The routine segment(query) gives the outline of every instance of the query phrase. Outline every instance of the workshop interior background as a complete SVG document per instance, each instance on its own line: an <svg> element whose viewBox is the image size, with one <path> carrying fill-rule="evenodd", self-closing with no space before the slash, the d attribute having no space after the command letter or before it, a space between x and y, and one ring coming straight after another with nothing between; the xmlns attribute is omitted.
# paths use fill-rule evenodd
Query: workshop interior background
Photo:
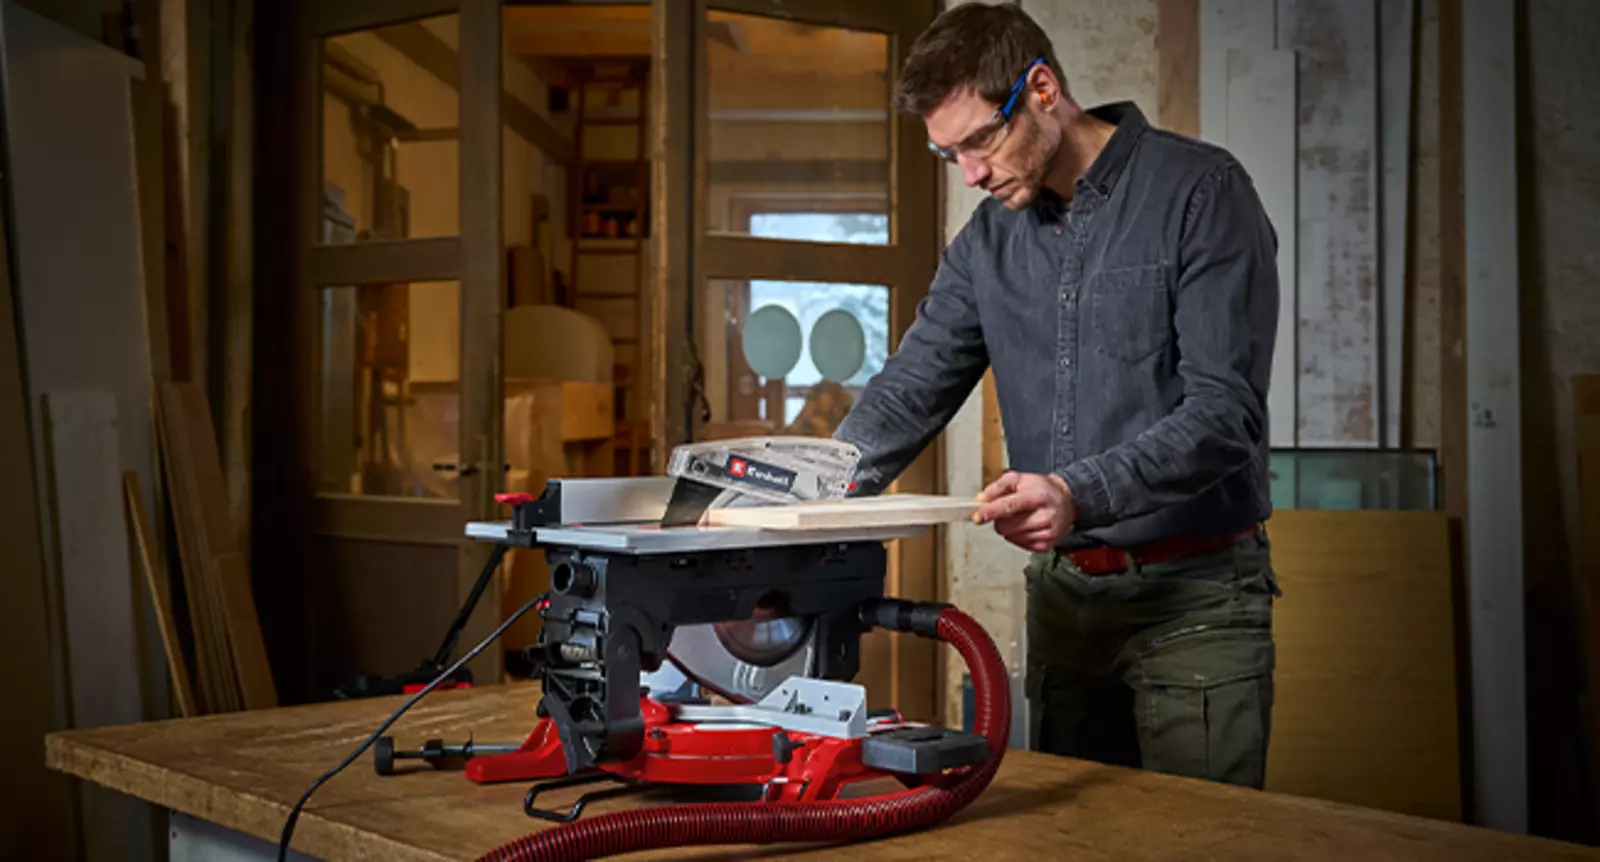
<svg viewBox="0 0 1600 862"><path fill-rule="evenodd" d="M94 833L140 858L165 852L156 813L44 770L42 738L49 730L326 700L363 674L398 675L431 654L483 559L460 525L497 514L494 490L538 490L550 476L658 474L672 442L758 434L827 434L904 331L938 256L980 198L926 154L920 123L887 113L895 59L940 5L910 1L893 13L819 1L829 22L789 22L759 2L504 3L499 56L460 43L453 2L325 3L216 0L6 0L0 9L6 171L0 328L0 544L6 589L4 766L15 790L0 820L0 856L67 859ZM1156 124L1228 145L1251 170L1280 236L1285 305L1273 378L1274 540L1284 591L1270 789L1600 844L1600 370L1600 117L1599 2L1578 0L1023 0L1052 37L1080 103L1133 99ZM1020 671L1023 553L980 530L948 529L896 549L893 587L906 596L950 600L978 616ZM969 495L1004 465L1004 433L987 381L900 489ZM961 723L964 679L930 648L877 636L868 688L914 715ZM545 588L539 560L513 553L462 642ZM515 651L536 633L523 622L473 667L481 682L519 679ZM890 21L878 30L849 26L857 14ZM469 84L499 77L499 94Z"/></svg>

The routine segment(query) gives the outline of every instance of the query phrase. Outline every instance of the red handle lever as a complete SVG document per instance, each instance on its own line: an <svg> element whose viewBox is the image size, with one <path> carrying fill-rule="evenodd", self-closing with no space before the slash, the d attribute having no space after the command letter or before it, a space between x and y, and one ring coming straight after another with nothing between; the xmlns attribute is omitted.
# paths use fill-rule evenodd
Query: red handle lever
<svg viewBox="0 0 1600 862"><path fill-rule="evenodd" d="M521 492L510 492L508 493L496 493L495 498L496 502L504 504L507 503L511 504L514 508L523 504L533 502L535 498L532 494Z"/></svg>

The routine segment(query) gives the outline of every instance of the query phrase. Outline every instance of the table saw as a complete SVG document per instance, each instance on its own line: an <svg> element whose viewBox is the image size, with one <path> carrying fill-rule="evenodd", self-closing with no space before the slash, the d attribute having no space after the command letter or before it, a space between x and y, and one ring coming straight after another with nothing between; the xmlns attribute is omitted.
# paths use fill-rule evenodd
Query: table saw
<svg viewBox="0 0 1600 862"><path fill-rule="evenodd" d="M374 768L390 774L397 759L464 759L465 778L478 783L532 782L524 801L525 815L562 824L507 844L482 858L501 860L591 858L653 848L699 844L843 841L872 838L934 825L969 804L991 781L1007 747L1011 708L1006 669L992 641L970 617L949 605L904 601L884 595L889 540L915 536L939 523L965 519L977 504L945 498L853 498L857 452L847 444L824 439L779 437L692 444L674 449L666 477L551 480L541 494L501 494L511 518L467 525L469 537L505 548L543 549L551 570L551 589L516 614L537 610L543 628L525 656L543 687L529 735L520 744L446 745L434 740L419 750L402 750L391 737L374 735ZM893 708L869 713L865 688L856 682L862 637L877 628L942 640L955 648L971 671L976 710L970 732L905 721ZM641 787L747 789L737 801L686 803L580 819L589 800ZM591 783L608 785L564 811L539 806L540 793ZM844 792L851 784L886 777L897 779L899 791L854 799Z"/></svg>

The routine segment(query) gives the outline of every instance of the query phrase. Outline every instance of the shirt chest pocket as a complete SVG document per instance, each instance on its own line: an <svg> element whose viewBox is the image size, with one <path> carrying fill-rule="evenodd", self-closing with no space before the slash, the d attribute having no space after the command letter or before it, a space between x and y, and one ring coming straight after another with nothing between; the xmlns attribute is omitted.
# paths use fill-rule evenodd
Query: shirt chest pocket
<svg viewBox="0 0 1600 862"><path fill-rule="evenodd" d="M1168 266L1162 263L1112 268L1102 271L1090 279L1089 286L1092 320L1092 334L1097 352L1131 363L1144 360L1167 348L1173 337L1171 300L1168 290Z"/></svg>

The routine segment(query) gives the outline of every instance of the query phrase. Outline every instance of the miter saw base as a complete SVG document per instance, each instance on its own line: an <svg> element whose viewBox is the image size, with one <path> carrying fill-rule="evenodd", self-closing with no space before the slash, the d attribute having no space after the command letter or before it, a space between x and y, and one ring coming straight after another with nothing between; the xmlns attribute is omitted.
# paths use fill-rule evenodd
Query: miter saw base
<svg viewBox="0 0 1600 862"><path fill-rule="evenodd" d="M867 715L864 690L860 685L795 677L756 704L724 706L667 702L644 696L639 703L645 726L645 741L636 757L570 774L557 722L546 716L518 751L471 759L465 766L466 777L483 784L535 780L524 801L527 815L555 822L574 821L594 799L652 787L749 787L758 802L809 802L836 799L849 784L891 777L906 786L915 786L922 777L984 762L990 754L983 736L903 721L894 709ZM584 795L563 812L536 806L540 794L606 781L622 786Z"/></svg>

